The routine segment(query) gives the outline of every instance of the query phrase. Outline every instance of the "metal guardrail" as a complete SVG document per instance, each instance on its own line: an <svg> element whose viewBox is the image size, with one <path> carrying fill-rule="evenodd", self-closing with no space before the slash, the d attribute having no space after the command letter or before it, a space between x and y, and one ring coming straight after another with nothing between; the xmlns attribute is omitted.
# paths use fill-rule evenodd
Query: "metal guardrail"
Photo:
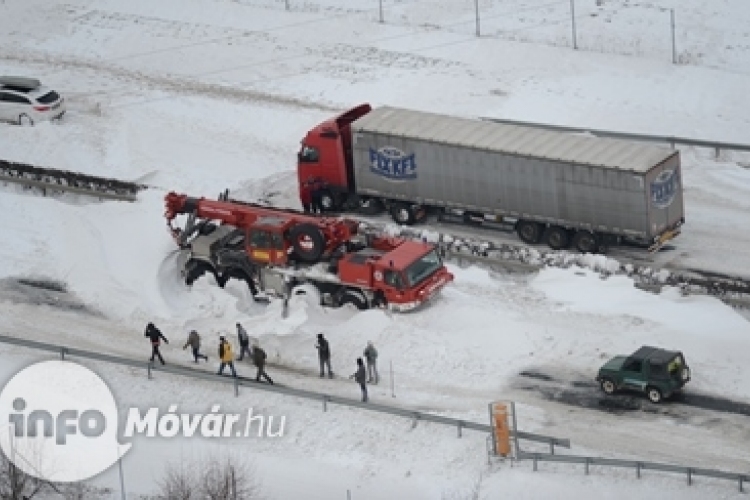
<svg viewBox="0 0 750 500"><path fill-rule="evenodd" d="M239 392L239 387L249 387L270 392L307 399L321 401L325 412L329 403L358 408L412 419L415 426L418 421L428 422L457 427L459 438L463 429L475 430L489 433L492 429L490 425L402 408L393 406L370 402L366 403L347 398L300 389L240 380L236 378L221 378L212 373L171 366L159 366L122 357L24 339L0 334L0 343L8 344L56 353L63 359L69 356L77 356L99 361L147 370L150 379L153 372L161 372L217 382L229 383L234 386L236 396ZM518 431L511 434L525 440L548 444L553 454L555 446L570 448L570 440Z"/></svg>
<svg viewBox="0 0 750 500"><path fill-rule="evenodd" d="M722 150L735 151L750 152L750 144L743 144L719 142L672 136L659 136L655 135L620 132L600 129L572 127L532 122L496 118L482 117L482 120L505 124L532 127L555 131L579 133L589 133L596 136L639 141L665 143L669 144L673 149L679 144L691 146L713 149L717 157Z"/></svg>
<svg viewBox="0 0 750 500"><path fill-rule="evenodd" d="M693 477L698 476L735 481L738 483L739 492L744 492L744 483L750 483L750 474L735 473L697 467L692 467L641 461L605 458L568 455L558 455L526 452L518 450L517 455L518 460L533 460L533 470L538 471L537 463L541 461L550 462L583 464L585 472L588 476L591 465L635 469L637 478L641 479L641 471L648 470L682 474L686 475L688 485L692 485Z"/></svg>

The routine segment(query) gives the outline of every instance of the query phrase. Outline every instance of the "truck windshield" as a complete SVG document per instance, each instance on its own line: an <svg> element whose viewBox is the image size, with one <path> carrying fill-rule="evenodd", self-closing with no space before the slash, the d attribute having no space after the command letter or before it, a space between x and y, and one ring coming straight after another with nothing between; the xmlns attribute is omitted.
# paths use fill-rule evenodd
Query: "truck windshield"
<svg viewBox="0 0 750 500"><path fill-rule="evenodd" d="M421 258L410 265L405 269L406 278L410 286L414 286L417 285L429 277L435 272L442 267L442 262L436 250L432 250Z"/></svg>

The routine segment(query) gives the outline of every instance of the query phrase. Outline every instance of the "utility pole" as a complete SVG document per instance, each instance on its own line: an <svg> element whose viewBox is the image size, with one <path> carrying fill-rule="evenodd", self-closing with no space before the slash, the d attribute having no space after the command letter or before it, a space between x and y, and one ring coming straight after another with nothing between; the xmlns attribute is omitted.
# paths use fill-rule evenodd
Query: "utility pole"
<svg viewBox="0 0 750 500"><path fill-rule="evenodd" d="M479 0L475 0L475 5L476 25L476 36L480 38L480 23L479 4Z"/></svg>
<svg viewBox="0 0 750 500"><path fill-rule="evenodd" d="M577 49L577 36L576 32L575 13L575 0L570 0L571 23L572 31L572 37L573 49Z"/></svg>
<svg viewBox="0 0 750 500"><path fill-rule="evenodd" d="M671 8L670 11L671 24L672 44L672 59L673 65L677 63L676 47L675 24L675 15L674 8Z"/></svg>

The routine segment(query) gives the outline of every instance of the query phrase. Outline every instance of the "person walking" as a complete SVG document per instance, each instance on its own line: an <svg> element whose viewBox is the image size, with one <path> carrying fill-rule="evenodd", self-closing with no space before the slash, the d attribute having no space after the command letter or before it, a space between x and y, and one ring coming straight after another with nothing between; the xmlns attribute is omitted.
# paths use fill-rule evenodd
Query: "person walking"
<svg viewBox="0 0 750 500"><path fill-rule="evenodd" d="M233 377L237 377L233 362L234 358L231 345L224 336L220 336L220 342L218 350L220 361L221 361L219 370L217 374L222 376L224 368L228 365L231 370Z"/></svg>
<svg viewBox="0 0 750 500"><path fill-rule="evenodd" d="M366 362L368 378L368 383L372 383L377 384L379 381L379 375L377 369L377 362L378 352L374 346L372 341L368 341L367 345L363 353Z"/></svg>
<svg viewBox="0 0 750 500"><path fill-rule="evenodd" d="M274 385L272 380L265 371L265 365L267 356L264 350L255 342L253 345L253 353L252 355L254 363L257 368L256 381L259 382L261 381L261 376L265 378L268 383Z"/></svg>
<svg viewBox="0 0 750 500"><path fill-rule="evenodd" d="M191 348L195 363L198 363L200 358L201 358L208 362L208 357L200 353L200 337L196 330L191 330L188 337L187 341L183 347L184 351L189 345Z"/></svg>
<svg viewBox="0 0 750 500"><path fill-rule="evenodd" d="M249 348L250 344L250 339L247 332L241 324L237 321L236 325L238 338L240 346L240 353L238 361L242 361L246 352L249 358L253 359L252 353Z"/></svg>
<svg viewBox="0 0 750 500"><path fill-rule="evenodd" d="M320 371L320 377L323 378L325 374L324 369L327 366L329 378L333 378L333 373L331 367L331 356L330 347L328 341L324 337L322 333L318 333L317 338L316 348L318 352Z"/></svg>
<svg viewBox="0 0 750 500"><path fill-rule="evenodd" d="M149 337L152 347L152 354L150 360L153 364L155 357L158 357L162 365L165 365L165 362L159 350L160 342L162 340L167 344L169 343L165 336L162 333L152 322L149 322L145 330L144 337Z"/></svg>
<svg viewBox="0 0 750 500"><path fill-rule="evenodd" d="M366 375L364 363L362 358L357 358L357 371L349 377L354 379L360 385L362 394L362 402L368 402L368 397L366 383Z"/></svg>

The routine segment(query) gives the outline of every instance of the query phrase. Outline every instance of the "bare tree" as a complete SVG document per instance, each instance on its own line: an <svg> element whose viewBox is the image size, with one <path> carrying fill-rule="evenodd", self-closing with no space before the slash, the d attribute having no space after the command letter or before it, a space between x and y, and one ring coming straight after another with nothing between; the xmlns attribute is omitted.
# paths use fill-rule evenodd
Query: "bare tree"
<svg viewBox="0 0 750 500"><path fill-rule="evenodd" d="M56 497L66 500L95 500L111 492L106 489L96 488L80 482L74 483L56 483L44 480L28 474L19 468L0 451L0 500L31 500L38 495L45 495L45 498Z"/></svg>
<svg viewBox="0 0 750 500"><path fill-rule="evenodd" d="M159 484L159 498L169 500L259 500L263 498L261 485L257 478L254 467L244 461L231 456L224 457L210 457L203 460L195 460L167 466L164 477Z"/></svg>

